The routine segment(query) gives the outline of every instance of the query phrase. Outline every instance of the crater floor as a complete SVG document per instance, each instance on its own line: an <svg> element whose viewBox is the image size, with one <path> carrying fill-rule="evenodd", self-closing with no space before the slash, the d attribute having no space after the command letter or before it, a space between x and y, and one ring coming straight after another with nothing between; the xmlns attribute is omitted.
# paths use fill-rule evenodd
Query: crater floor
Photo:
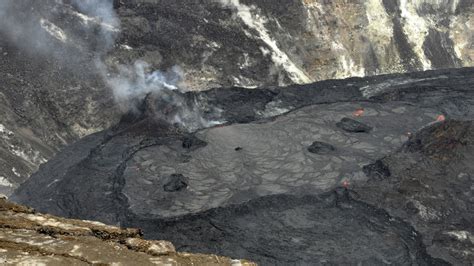
<svg viewBox="0 0 474 266"><path fill-rule="evenodd" d="M160 121L155 112L145 112L141 115L124 117L119 124L105 131L91 135L68 147L47 163L15 192L12 199L52 214L143 228L146 237L171 240L179 250L215 253L233 257L244 257L265 265L300 263L319 264L466 264L473 263L473 166L474 68L458 69L329 81L300 86L250 90L235 88L188 93L185 97L222 110L220 120L226 124L190 133Z"/></svg>

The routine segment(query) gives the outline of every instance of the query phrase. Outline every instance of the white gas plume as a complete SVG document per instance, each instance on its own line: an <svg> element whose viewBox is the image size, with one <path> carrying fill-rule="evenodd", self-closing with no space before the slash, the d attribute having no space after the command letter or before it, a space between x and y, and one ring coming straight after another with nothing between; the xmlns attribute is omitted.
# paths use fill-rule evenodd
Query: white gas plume
<svg viewBox="0 0 474 266"><path fill-rule="evenodd" d="M218 121L207 121L201 114L201 107L199 102L186 100L183 93L186 89L180 85L184 74L180 67L175 66L166 71L161 71L153 70L147 62L139 60L132 65L122 65L114 66L115 71L111 71L101 59L103 55L99 55L96 64L106 84L112 89L115 101L123 112L139 112L139 107L148 96L153 97L154 103L145 103L153 106L146 107L155 109L152 114L173 124L177 124L189 131L193 131L201 128L211 126L222 123ZM80 10L86 16L80 16L86 24L91 23L100 24L105 43L105 47L111 47L114 43L114 33L119 27L119 20L115 12L111 1L91 0L75 0L74 2L78 5Z"/></svg>
<svg viewBox="0 0 474 266"><path fill-rule="evenodd" d="M108 73L102 62L98 61L98 68L102 70L102 75L106 81L108 86L113 89L115 100L123 112L132 112L139 113L144 111L139 109L143 103L149 106L145 107L157 118L166 120L172 124L177 124L191 132L201 128L209 127L223 123L217 120L212 121L205 119L202 114L203 109L209 110L210 106L205 106L205 100L201 99L199 102L196 98L191 99L185 97L184 92L188 90L182 86L183 72L178 66L173 67L167 71L153 71L147 62L138 60L132 65L119 65L117 73ZM211 108L214 115L219 114L219 110L215 108ZM147 97L150 97L152 102L147 101Z"/></svg>
<svg viewBox="0 0 474 266"><path fill-rule="evenodd" d="M130 101L132 99L142 99L150 93L160 93L166 90L174 91L179 89L177 84L181 81L182 72L179 67L173 67L169 72L153 71L150 70L150 65L144 61L139 60L134 63L134 65L118 65L118 74L105 73L106 67L102 62L98 62L98 68L105 71L102 74L107 83L107 85L113 89L115 100L119 103L122 110L127 111L136 108Z"/></svg>
<svg viewBox="0 0 474 266"><path fill-rule="evenodd" d="M104 59L113 48L120 33L120 20L113 6L113 0L62 0L46 1L42 3L32 0L2 0L0 4L0 34L7 37L9 41L21 49L36 54L51 56L61 50L58 60L71 66L70 59L93 54L97 70L107 86L112 90L114 99L123 112L135 112L148 95L152 95L157 102L174 111L166 113L165 107L156 106L156 114L191 131L219 123L206 121L201 115L202 103L187 100L184 96L184 89L180 84L184 73L177 65L166 71L155 71L146 61L138 61L130 65L107 65Z"/></svg>

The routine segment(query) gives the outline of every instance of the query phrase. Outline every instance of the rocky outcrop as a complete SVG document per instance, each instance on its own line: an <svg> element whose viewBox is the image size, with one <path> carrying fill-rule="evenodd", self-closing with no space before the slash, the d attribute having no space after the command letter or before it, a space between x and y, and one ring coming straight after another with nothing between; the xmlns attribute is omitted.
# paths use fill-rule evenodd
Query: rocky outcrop
<svg viewBox="0 0 474 266"><path fill-rule="evenodd" d="M390 215L399 217L413 225L422 236L430 254L443 259L454 265L470 264L474 263L474 227L471 221L474 219L473 206L474 208L473 194L474 168L472 164L474 153L474 121L449 121L431 125L411 137L400 150L385 158L381 161L392 175L381 178L373 176L369 179L368 183L355 189L363 200L386 210Z"/></svg>
<svg viewBox="0 0 474 266"><path fill-rule="evenodd" d="M376 0L362 1L285 0L275 3L246 0L216 0L192 5L187 1L134 0L130 1L117 1L117 12L123 18L125 31L121 42L128 45L137 54L163 61L169 65L180 64L186 71L186 82L193 88L230 85L251 87L273 84L307 83L327 79L453 67L469 66L473 65L473 1L408 1L404 0L390 1ZM155 47L157 52L152 55L146 53L147 47ZM191 45L193 57L187 56Z"/></svg>
<svg viewBox="0 0 474 266"><path fill-rule="evenodd" d="M0 264L5 265L88 265L92 264L109 265L115 265L119 264L126 265L256 265L242 260L233 260L229 258L214 255L196 254L176 252L172 243L165 241L152 241L143 239L141 231L137 229L124 229L103 224L97 222L67 219L39 213L30 208L12 203L0 198Z"/></svg>
<svg viewBox="0 0 474 266"><path fill-rule="evenodd" d="M342 120L335 125L347 132L352 133L367 133L371 131L372 127L369 126L356 120L350 118L344 117Z"/></svg>
<svg viewBox="0 0 474 266"><path fill-rule="evenodd" d="M308 151L315 154L327 154L332 152L336 150L336 148L332 145L327 143L316 141L315 141L308 147Z"/></svg>

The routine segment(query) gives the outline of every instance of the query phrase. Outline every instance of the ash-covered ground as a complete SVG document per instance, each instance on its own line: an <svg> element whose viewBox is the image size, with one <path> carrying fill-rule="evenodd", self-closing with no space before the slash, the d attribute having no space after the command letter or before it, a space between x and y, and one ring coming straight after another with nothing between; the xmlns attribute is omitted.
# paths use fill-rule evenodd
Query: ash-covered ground
<svg viewBox="0 0 474 266"><path fill-rule="evenodd" d="M42 211L62 216L103 221L107 223L142 228L147 238L171 240L181 251L204 252L251 259L264 265L285 264L416 264L420 265L473 263L473 165L474 69L466 68L396 75L325 81L308 85L250 90L235 88L183 94L184 103L200 102L199 109L205 120L219 119L222 124L190 133L181 126L171 124L163 119L171 110L158 103L163 99L150 96L143 101L138 112L125 115L117 125L107 130L87 137L68 147L45 165L16 191L12 199ZM218 119L210 110L221 109Z"/></svg>

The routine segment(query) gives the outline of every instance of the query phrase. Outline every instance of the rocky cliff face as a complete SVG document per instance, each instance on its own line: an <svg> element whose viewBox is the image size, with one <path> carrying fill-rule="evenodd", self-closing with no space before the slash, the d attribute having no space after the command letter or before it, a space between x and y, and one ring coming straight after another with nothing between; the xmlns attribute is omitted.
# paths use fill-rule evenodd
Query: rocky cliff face
<svg viewBox="0 0 474 266"><path fill-rule="evenodd" d="M277 5L271 1L259 1L231 0L209 1L205 4L191 4L187 1L118 1L118 12L125 22L134 22L128 25L122 42L139 51L153 45L168 64L181 64L186 71L191 88L207 88L211 85L218 86L234 85L251 87L274 84L306 83L327 79L453 67L469 66L473 64L473 6L470 0L458 1L407 1L403 0L391 1L374 0L366 1L345 1L291 0L279 1Z"/></svg>
<svg viewBox="0 0 474 266"><path fill-rule="evenodd" d="M0 199L0 264L5 265L87 265L95 264L106 265L230 265L234 266L243 265L251 266L256 264L241 260L233 260L229 258L212 255L184 253L178 253L170 242L164 241L148 241L143 239L139 229L124 229L90 221L72 220L39 213L30 208L9 202L4 199Z"/></svg>
<svg viewBox="0 0 474 266"><path fill-rule="evenodd" d="M214 87L280 85L309 82L326 79L452 67L469 66L473 64L473 2L468 0L410 1L384 1L380 0L360 1L329 1L289 0L281 1L215 0L197 2L181 1L137 0L102 1L97 9L75 0L52 1L10 0L1 3L0 18L2 25L0 43L0 108L3 114L0 120L0 191L9 194L44 162L51 158L61 147L91 133L99 131L115 123L122 114L114 99L118 97L110 87L110 73L122 73L138 60L147 61L149 70L176 70L179 76L179 87L185 90L202 90Z"/></svg>

